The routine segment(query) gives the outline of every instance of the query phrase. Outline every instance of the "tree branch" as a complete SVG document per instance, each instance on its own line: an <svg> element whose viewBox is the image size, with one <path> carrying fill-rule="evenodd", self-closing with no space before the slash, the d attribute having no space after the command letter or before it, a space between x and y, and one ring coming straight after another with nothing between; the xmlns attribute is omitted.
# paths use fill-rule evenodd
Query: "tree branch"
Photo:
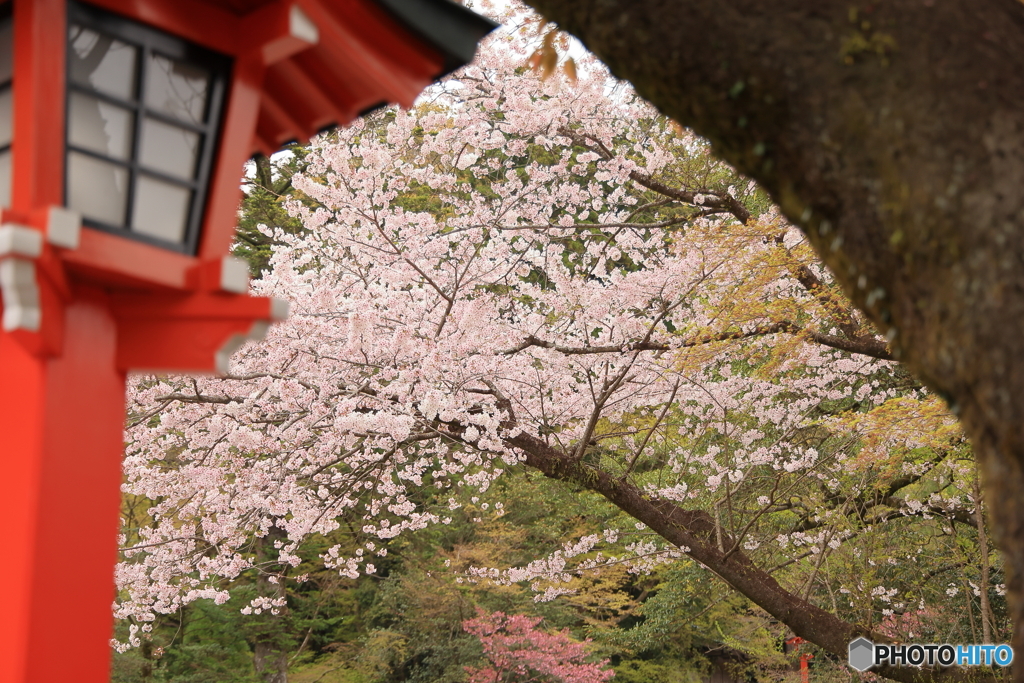
<svg viewBox="0 0 1024 683"><path fill-rule="evenodd" d="M691 190L670 187L654 179L649 175L634 170L630 172L630 178L642 186L663 196L707 209L724 211L733 215L740 223L745 224L750 220L751 214L738 200L729 193L705 189ZM569 138L577 145L593 151L607 160L614 159L614 154L602 142L592 137L579 135L567 127L562 127L558 132ZM696 195L701 195L704 200L698 204Z"/></svg>
<svg viewBox="0 0 1024 683"><path fill-rule="evenodd" d="M531 347L547 348L566 355L584 355L641 351L666 351L678 348L687 348L714 343L755 337L778 333L783 333L804 335L809 340L828 347L885 360L893 360L885 342L872 337L862 336L850 339L804 329L789 321L781 321L774 323L761 325L746 331L725 332L697 337L680 343L671 344L660 342L644 341L613 345L570 347L543 340L533 335L529 335L516 347L499 351L497 355L513 355Z"/></svg>
<svg viewBox="0 0 1024 683"><path fill-rule="evenodd" d="M524 453L526 465L540 471L548 477L577 485L599 494L726 581L732 587L801 636L844 660L849 642L863 635L875 642L889 642L888 638L867 628L847 622L783 588L771 574L755 565L747 555L738 549L727 555L715 542L715 522L705 511L684 509L671 502L648 496L635 486L557 450L532 435L522 433L506 439L506 443ZM904 683L949 683L975 680L976 673L954 668L944 670L906 667L879 667L873 673ZM726 545L733 546L733 539L725 538ZM987 675L986 680L995 680L995 676Z"/></svg>

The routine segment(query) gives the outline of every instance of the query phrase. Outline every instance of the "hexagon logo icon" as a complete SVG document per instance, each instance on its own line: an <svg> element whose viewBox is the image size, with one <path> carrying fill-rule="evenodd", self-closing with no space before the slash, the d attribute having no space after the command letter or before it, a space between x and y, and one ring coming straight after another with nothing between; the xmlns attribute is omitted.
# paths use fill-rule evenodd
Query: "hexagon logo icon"
<svg viewBox="0 0 1024 683"><path fill-rule="evenodd" d="M864 672L872 667L874 663L874 644L862 636L849 643L848 650L848 662L850 667L860 672Z"/></svg>

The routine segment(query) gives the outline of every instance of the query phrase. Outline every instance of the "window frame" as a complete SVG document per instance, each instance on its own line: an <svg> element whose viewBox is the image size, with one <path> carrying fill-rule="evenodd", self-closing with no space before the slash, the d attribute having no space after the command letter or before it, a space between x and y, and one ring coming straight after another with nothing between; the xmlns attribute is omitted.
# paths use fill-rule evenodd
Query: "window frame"
<svg viewBox="0 0 1024 683"><path fill-rule="evenodd" d="M11 26L11 41L10 50L11 74L9 78L0 82L0 95L9 91L11 99L11 109L9 113L11 128L11 136L7 143L0 146L0 155L7 155L7 170L8 182L6 188L0 188L0 197L6 197L6 202L0 201L0 205L8 207L11 203L11 198L13 194L13 154L12 150L14 137L13 132L14 106L13 102L14 50L13 41L14 37L13 26L13 2L0 3L0 26L8 22Z"/></svg>
<svg viewBox="0 0 1024 683"><path fill-rule="evenodd" d="M84 226L140 241L151 245L192 256L197 253L209 192L210 179L215 165L225 110L225 100L233 63L231 58L162 31L100 8L72 0L68 0L65 71L64 182L64 204L68 205L70 190L70 152L116 165L126 170L128 175L124 225L120 226L83 216ZM73 25L78 25L130 45L138 50L134 75L135 101L126 100L72 81L71 31ZM201 68L209 73L210 79L203 124L199 125L147 107L145 100L146 66L152 54ZM133 121L130 150L126 160L113 158L86 148L71 145L71 93L80 93L130 111ZM192 192L182 242L176 242L136 231L131 225L139 180L144 175L188 190ZM192 179L188 181L153 168L143 166L140 162L143 124L146 118L196 133L200 136L200 146Z"/></svg>

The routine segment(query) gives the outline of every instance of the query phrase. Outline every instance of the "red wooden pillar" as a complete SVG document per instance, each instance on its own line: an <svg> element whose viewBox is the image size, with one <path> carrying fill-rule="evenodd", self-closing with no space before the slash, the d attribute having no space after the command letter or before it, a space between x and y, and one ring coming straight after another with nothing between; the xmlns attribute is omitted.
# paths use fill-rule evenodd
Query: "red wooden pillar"
<svg viewBox="0 0 1024 683"><path fill-rule="evenodd" d="M73 679L77 683L106 683L109 679L111 608L114 592L111 569L116 560L121 474L119 453L123 447L125 374L116 368L116 328L104 295L100 290L82 291L65 312L67 343L63 355L45 358L30 352L10 334L0 332L0 432L3 436L3 451L0 460L0 492L7 532L6 559L0 563L0 582L7 597L0 625L0 682L51 683Z"/></svg>
<svg viewBox="0 0 1024 683"><path fill-rule="evenodd" d="M44 321L38 331L0 331L0 498L6 530L5 559L0 564L0 582L6 597L0 621L0 682L51 683L73 677L83 683L106 683L109 679L110 608L115 594L110 570L115 561L121 478L119 453L123 447L125 374L116 367L117 330L103 290L81 286L59 292L63 273L48 244L37 261L7 257L19 262L5 273L9 278L25 267L36 282ZM11 211L4 211L3 224L20 225L23 235L33 235L32 217L41 208L63 205L63 148L64 98L65 0L14 0L15 38L13 180ZM39 272L52 265L57 282Z"/></svg>
<svg viewBox="0 0 1024 683"><path fill-rule="evenodd" d="M800 663L801 679L802 683L809 683L809 660L814 658L814 655L809 653L801 654Z"/></svg>
<svg viewBox="0 0 1024 683"><path fill-rule="evenodd" d="M801 683L809 683L809 660L814 658L814 655L809 653L802 653L800 656L800 661ZM808 641L798 636L795 636L785 641L786 645L792 646L794 649L799 650L799 647Z"/></svg>
<svg viewBox="0 0 1024 683"><path fill-rule="evenodd" d="M100 287L68 279L47 217L51 209L63 206L66 0L14 0L14 91L11 206L0 217L0 279L4 279L4 324L0 334L0 496L8 535L0 575L6 598L0 621L0 683L49 683L71 679L85 683L106 683L109 679L111 612L121 484L120 456L123 446L125 372L118 367L118 330L107 295ZM15 301L14 292L20 292L26 301Z"/></svg>

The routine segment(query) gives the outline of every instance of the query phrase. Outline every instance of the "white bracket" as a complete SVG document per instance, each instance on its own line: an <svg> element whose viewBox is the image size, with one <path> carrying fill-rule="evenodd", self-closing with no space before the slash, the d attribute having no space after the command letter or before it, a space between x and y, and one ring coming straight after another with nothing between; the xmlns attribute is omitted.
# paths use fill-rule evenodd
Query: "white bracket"
<svg viewBox="0 0 1024 683"><path fill-rule="evenodd" d="M61 207L50 207L48 212L46 233L47 241L52 245L72 250L77 249L79 245L82 222L82 217L79 212Z"/></svg>
<svg viewBox="0 0 1024 683"><path fill-rule="evenodd" d="M221 375L228 375L230 357L244 345L247 341L257 341L261 340L265 337L270 325L269 321L255 321L247 334L234 334L227 341L216 353L215 358L215 368L217 373Z"/></svg>
<svg viewBox="0 0 1024 683"><path fill-rule="evenodd" d="M36 268L34 262L18 258L8 258L0 261L0 290L3 300L3 308L2 326L5 331L23 330L38 333L41 325L40 291L36 279Z"/></svg>
<svg viewBox="0 0 1024 683"><path fill-rule="evenodd" d="M43 253L43 236L38 230L18 224L10 223L0 226L0 293L3 303L2 329L8 332L18 330L38 332L41 325L41 301L34 260Z"/></svg>
<svg viewBox="0 0 1024 683"><path fill-rule="evenodd" d="M9 256L33 259L37 258L42 254L43 244L43 236L39 231L32 228L12 223L0 225L0 258Z"/></svg>
<svg viewBox="0 0 1024 683"><path fill-rule="evenodd" d="M289 13L289 31L292 36L310 44L315 45L319 43L319 31L317 26L299 6L297 3L291 6Z"/></svg>
<svg viewBox="0 0 1024 683"><path fill-rule="evenodd" d="M222 291L240 294L244 294L248 292L249 284L249 271L247 263L241 259L230 255L225 257L221 260L219 289Z"/></svg>
<svg viewBox="0 0 1024 683"><path fill-rule="evenodd" d="M288 319L290 312L290 302L287 300L274 297L271 301L271 320L274 322L280 322Z"/></svg>

